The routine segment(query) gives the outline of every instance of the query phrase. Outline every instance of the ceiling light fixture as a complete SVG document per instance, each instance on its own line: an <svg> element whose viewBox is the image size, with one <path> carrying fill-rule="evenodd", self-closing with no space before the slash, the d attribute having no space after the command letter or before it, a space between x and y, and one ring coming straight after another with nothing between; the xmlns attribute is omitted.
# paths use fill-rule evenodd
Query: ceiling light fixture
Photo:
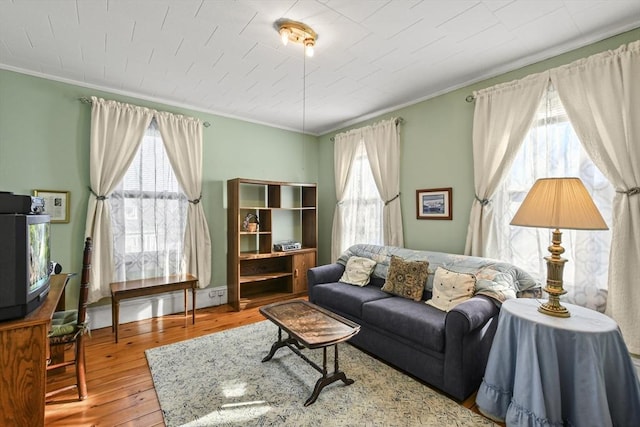
<svg viewBox="0 0 640 427"><path fill-rule="evenodd" d="M315 31L305 24L300 22L283 19L276 21L275 26L280 35L283 45L286 46L289 41L295 43L304 45L306 56L311 57L313 56L315 43L318 36Z"/></svg>

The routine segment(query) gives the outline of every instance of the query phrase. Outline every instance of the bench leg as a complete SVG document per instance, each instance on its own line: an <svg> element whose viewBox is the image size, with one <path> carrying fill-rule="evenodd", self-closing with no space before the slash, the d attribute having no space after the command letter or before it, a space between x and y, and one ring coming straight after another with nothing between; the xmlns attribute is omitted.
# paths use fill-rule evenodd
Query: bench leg
<svg viewBox="0 0 640 427"><path fill-rule="evenodd" d="M113 311L112 326L114 328L115 332L115 342L118 343L119 336L119 299L115 299L113 302L113 306L112 307Z"/></svg>
<svg viewBox="0 0 640 427"><path fill-rule="evenodd" d="M184 312L186 318L188 315L188 290L186 287L184 290Z"/></svg>
<svg viewBox="0 0 640 427"><path fill-rule="evenodd" d="M195 326L196 314L196 289L194 286L191 291L192 293L192 324L194 324Z"/></svg>
<svg viewBox="0 0 640 427"><path fill-rule="evenodd" d="M112 297L112 304L111 308L112 324L112 333L116 332L115 331L115 300L113 294Z"/></svg>

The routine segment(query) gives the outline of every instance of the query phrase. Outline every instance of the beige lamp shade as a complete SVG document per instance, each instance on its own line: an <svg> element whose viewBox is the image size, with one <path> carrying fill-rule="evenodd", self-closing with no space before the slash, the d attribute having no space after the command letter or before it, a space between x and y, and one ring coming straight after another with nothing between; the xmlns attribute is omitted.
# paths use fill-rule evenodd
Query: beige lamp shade
<svg viewBox="0 0 640 427"><path fill-rule="evenodd" d="M510 225L562 229L593 230L608 230L607 225L598 210L580 178L569 177L571 178L544 178L536 181L513 218Z"/></svg>

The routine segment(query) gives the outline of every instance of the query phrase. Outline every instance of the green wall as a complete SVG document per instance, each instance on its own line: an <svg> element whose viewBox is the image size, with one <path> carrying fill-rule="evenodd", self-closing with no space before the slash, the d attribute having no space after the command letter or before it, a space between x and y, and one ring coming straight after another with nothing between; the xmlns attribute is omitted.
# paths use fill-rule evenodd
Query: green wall
<svg viewBox="0 0 640 427"><path fill-rule="evenodd" d="M71 191L71 223L52 225L52 257L70 271L79 271L85 223L89 181L88 166L90 120L90 106L81 103L77 98L93 95L166 111L193 116L211 122L212 126L204 129L203 204L212 239L212 286L226 285L226 179L238 177L290 181L317 182L319 202L319 264L330 262L331 228L335 198L333 171L333 143L329 140L335 133L366 125L383 118L401 116L405 121L401 128L402 151L401 166L401 198L406 247L458 253L463 253L473 192L473 171L471 142L473 105L464 100L473 91L551 68L640 39L639 28L580 49L483 81L317 138L270 127L100 91L0 69L0 190L29 195L33 189ZM416 220L415 194L417 189L453 187L453 221ZM76 295L72 291L69 297L74 302Z"/></svg>
<svg viewBox="0 0 640 427"><path fill-rule="evenodd" d="M320 214L319 223L319 263L330 263L330 246L333 212L336 201L333 174L333 142L329 139L337 133L364 126L379 120L394 117L403 117L405 122L401 126L401 197L405 247L462 254L464 250L470 210L474 195L473 180L472 129L474 104L466 102L465 98L474 91L546 70L640 39L640 28L564 54L424 101L336 131L320 136L319 160L321 173L318 178ZM453 220L416 220L416 189L453 187Z"/></svg>
<svg viewBox="0 0 640 427"><path fill-rule="evenodd" d="M302 182L317 182L317 138L302 134L186 109L146 101L4 70L0 70L0 190L29 195L33 189L71 191L71 221L67 224L52 224L52 258L61 264L67 272L79 272L86 217L86 207L89 194L89 150L91 106L80 102L78 98L92 95L199 118L212 124L209 128L204 128L203 195L202 202L209 225L212 243L212 286L226 286L226 180L237 177ZM75 304L78 284L74 282L66 302Z"/></svg>

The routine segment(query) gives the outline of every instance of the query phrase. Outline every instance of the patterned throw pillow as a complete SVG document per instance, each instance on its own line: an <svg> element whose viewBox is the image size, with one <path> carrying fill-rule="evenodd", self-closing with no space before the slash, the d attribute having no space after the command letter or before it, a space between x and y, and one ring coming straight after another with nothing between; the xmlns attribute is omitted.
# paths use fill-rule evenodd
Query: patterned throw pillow
<svg viewBox="0 0 640 427"><path fill-rule="evenodd" d="M433 283L432 296L426 303L440 310L447 312L454 308L457 305L469 299L473 296L475 287L476 279L473 274L454 272L441 267L437 267Z"/></svg>
<svg viewBox="0 0 640 427"><path fill-rule="evenodd" d="M389 267L386 280L382 290L389 293L417 301L421 300L426 281L428 274L428 261L406 261L401 258L396 256L392 256Z"/></svg>
<svg viewBox="0 0 640 427"><path fill-rule="evenodd" d="M358 286L365 286L369 283L371 274L376 264L374 260L362 257L353 256L348 259L343 275L342 275L340 282Z"/></svg>

